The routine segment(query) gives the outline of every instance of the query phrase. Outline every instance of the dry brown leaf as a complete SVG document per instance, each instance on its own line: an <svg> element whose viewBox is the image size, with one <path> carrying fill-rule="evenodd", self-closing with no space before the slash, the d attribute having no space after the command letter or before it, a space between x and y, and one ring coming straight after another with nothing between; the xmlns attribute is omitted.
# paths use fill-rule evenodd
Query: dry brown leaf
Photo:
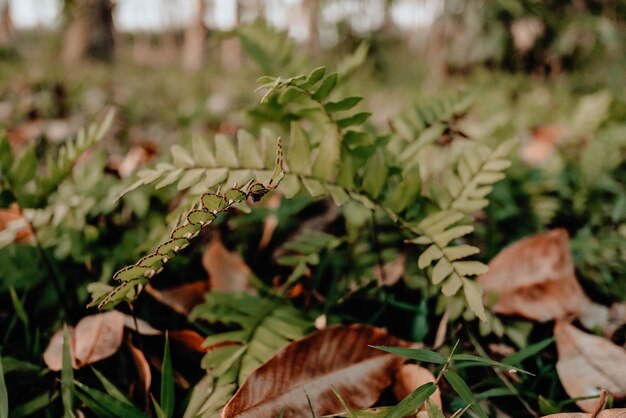
<svg viewBox="0 0 626 418"><path fill-rule="evenodd" d="M275 193L270 195L268 199L266 199L266 207L274 211L265 218L263 222L263 229L262 236L259 243L259 248L262 249L266 247L269 243L277 226L278 226L279 219L275 211L275 210L279 208L283 197L279 193Z"/></svg>
<svg viewBox="0 0 626 418"><path fill-rule="evenodd" d="M191 330L175 330L167 332L171 341L179 344L187 350L196 352L203 353L207 352L208 348L203 345L206 338L202 336L195 331Z"/></svg>
<svg viewBox="0 0 626 418"><path fill-rule="evenodd" d="M626 408L620 408L618 409L610 409L601 411L598 415L594 417L591 413L561 413L544 416L541 418L626 418Z"/></svg>
<svg viewBox="0 0 626 418"><path fill-rule="evenodd" d="M205 301L205 295L209 289L209 281L195 281L197 282L188 283L172 288L159 290L150 285L145 286L146 292L163 304L169 307L176 312L186 316L192 311L194 307Z"/></svg>
<svg viewBox="0 0 626 418"><path fill-rule="evenodd" d="M416 364L404 364L397 369L393 390L397 400L399 401L403 399L420 386L429 382L435 382L435 377L429 370ZM441 408L442 408L441 395L438 388L429 398ZM426 409L423 406L420 410Z"/></svg>
<svg viewBox="0 0 626 418"><path fill-rule="evenodd" d="M209 276L211 289L222 291L232 291L251 290L252 288L249 279L251 273L250 269L239 255L228 251L223 245L220 239L217 236L211 240L202 258L202 263Z"/></svg>
<svg viewBox="0 0 626 418"><path fill-rule="evenodd" d="M333 388L341 393L351 408L367 408L377 401L381 393L391 382L391 378L405 359L368 347L368 345L407 346L407 342L391 336L382 329L366 325L330 326L300 340L290 343L267 362L252 373L224 408L222 417L268 417L281 415L285 418L311 415L308 398L316 416L341 412L343 408L333 393Z"/></svg>
<svg viewBox="0 0 626 418"><path fill-rule="evenodd" d="M124 323L124 315L116 311L111 311L104 313L87 316L80 320L76 327L70 330L70 351L72 355L72 368L78 368L96 362L111 356L117 352L122 342ZM44 361L50 370L57 371L62 369L63 345L63 333L60 329L53 336L43 355Z"/></svg>
<svg viewBox="0 0 626 418"><path fill-rule="evenodd" d="M533 128L531 137L524 143L520 149L521 158L528 164L534 166L539 166L545 164L554 153L559 142L568 135L569 131L564 127L560 125L544 125Z"/></svg>
<svg viewBox="0 0 626 418"><path fill-rule="evenodd" d="M575 277L573 261L570 253L568 233L563 229L557 229L523 239L502 250L489 264L489 271L477 280L485 292L486 299L491 291L499 296L493 309L496 313L518 315L542 322L579 314L590 302Z"/></svg>
<svg viewBox="0 0 626 418"><path fill-rule="evenodd" d="M133 331L137 332L141 335L150 336L162 335L164 332L155 328L147 322L141 319L137 318L133 318L132 316L124 314L124 326L129 329Z"/></svg>
<svg viewBox="0 0 626 418"><path fill-rule="evenodd" d="M567 394L572 398L597 395L602 387L617 398L626 397L626 350L601 337L588 334L563 321L556 321L554 332L557 337L556 342L558 357L556 368L562 384ZM578 406L585 412L592 412L596 403L594 399L576 402Z"/></svg>
<svg viewBox="0 0 626 418"><path fill-rule="evenodd" d="M386 263L382 266L382 270L379 266L374 266L374 275L380 286L392 286L396 284L403 276L405 271L405 266L406 254L400 254L398 257L391 261Z"/></svg>
<svg viewBox="0 0 626 418"><path fill-rule="evenodd" d="M130 338L127 338L126 342L137 371L140 395L144 408L147 408L149 404L149 396L152 379L150 366L143 352L134 346Z"/></svg>
<svg viewBox="0 0 626 418"><path fill-rule="evenodd" d="M43 354L43 360L50 370L55 371L59 371L62 369L63 349L63 340L64 336L63 329L60 329L55 332ZM73 346L73 340L74 328L68 326L68 330L70 338L70 349L72 365L73 368L77 368L75 357L73 354L75 350Z"/></svg>

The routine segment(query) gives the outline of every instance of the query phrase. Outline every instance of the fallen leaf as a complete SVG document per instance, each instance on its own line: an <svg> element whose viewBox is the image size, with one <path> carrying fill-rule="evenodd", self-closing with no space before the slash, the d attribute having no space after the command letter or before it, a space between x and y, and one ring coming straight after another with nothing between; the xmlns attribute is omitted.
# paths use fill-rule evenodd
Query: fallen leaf
<svg viewBox="0 0 626 418"><path fill-rule="evenodd" d="M522 144L520 151L521 157L523 161L532 166L539 166L545 164L554 153L559 142L569 134L568 129L560 125L544 125L533 128L530 138Z"/></svg>
<svg viewBox="0 0 626 418"><path fill-rule="evenodd" d="M74 331L74 339L75 355L78 367L93 363L108 357L116 353L120 346L123 338L124 320L123 316L120 312L114 311L110 311L104 313L88 316L79 321Z"/></svg>
<svg viewBox="0 0 626 418"><path fill-rule="evenodd" d="M127 338L126 342L132 359L136 367L140 392L139 393L144 409L148 407L150 390L152 379L150 366L143 352L134 346L130 338Z"/></svg>
<svg viewBox="0 0 626 418"><path fill-rule="evenodd" d="M238 254L228 251L223 245L220 239L217 236L211 240L202 258L202 264L209 276L210 285L212 290L225 291L232 291L251 290L252 288L249 279L251 271L244 261Z"/></svg>
<svg viewBox="0 0 626 418"><path fill-rule="evenodd" d="M133 331L137 332L141 335L150 336L162 335L164 332L155 328L147 322L141 319L137 318L133 318L132 316L123 314L124 316L124 326L129 329Z"/></svg>
<svg viewBox="0 0 626 418"><path fill-rule="evenodd" d="M489 264L489 271L477 280L484 290L487 300L490 292L498 294L498 299L493 308L494 312L509 315L519 315L526 318L544 322L580 313L590 302L575 277L573 261L570 253L568 233L563 229L557 229L523 239L502 250Z"/></svg>
<svg viewBox="0 0 626 418"><path fill-rule="evenodd" d="M208 349L203 345L206 338L202 336L195 331L191 330L173 330L168 333L170 340L174 343L178 343L187 350L196 352L201 353L205 353Z"/></svg>
<svg viewBox="0 0 626 418"><path fill-rule="evenodd" d="M626 418L626 408L620 408L618 409L610 409L601 411L598 415L594 416L590 413L561 413L544 416L541 418Z"/></svg>
<svg viewBox="0 0 626 418"><path fill-rule="evenodd" d="M556 321L554 332L557 337L556 344L558 355L558 360L556 366L559 377L566 392L571 398L597 395L601 389L605 389L616 398L626 397L626 350L601 337L588 334L563 321ZM596 402L593 398L589 400L578 401L577 405L585 412L592 412Z"/></svg>
<svg viewBox="0 0 626 418"><path fill-rule="evenodd" d="M252 373L224 408L222 417L267 417L281 415L285 418L311 415L309 400L315 417L345 411L333 392L333 388L343 396L351 408L367 408L377 401L381 393L391 382L392 377L405 359L368 347L368 345L405 346L410 344L391 336L382 329L365 325L328 327L300 340L292 342L277 353L267 362Z"/></svg>
<svg viewBox="0 0 626 418"><path fill-rule="evenodd" d="M161 303L169 307L176 312L186 316L192 311L194 307L205 301L205 295L209 289L209 281L197 281L196 282L188 283L172 288L159 290L150 285L145 286L145 291Z"/></svg>
<svg viewBox="0 0 626 418"><path fill-rule="evenodd" d="M435 381L434 375L427 369L416 364L404 364L397 369L393 390L397 400L400 401L406 397L420 386L426 383ZM439 408L442 408L441 395L439 389L429 398L436 403ZM425 405L419 409L421 410L425 410Z"/></svg>
<svg viewBox="0 0 626 418"><path fill-rule="evenodd" d="M380 286L392 286L396 284L403 276L405 271L405 266L406 254L401 254L393 260L384 264L382 267L376 266L374 268L374 275L377 281Z"/></svg>
<svg viewBox="0 0 626 418"><path fill-rule="evenodd" d="M58 329L53 335L46 349L43 354L43 360L50 370L55 371L59 371L62 369L63 349L63 335L64 337L63 329ZM72 356L71 360L73 368L77 368L74 352L75 352L73 335L74 331L74 327L68 326L68 329L70 337L70 352Z"/></svg>
<svg viewBox="0 0 626 418"><path fill-rule="evenodd" d="M259 248L262 249L268 245L279 222L279 219L276 211L280 206L282 200L282 196L278 192L270 195L265 204L267 208L273 211L264 219L263 224L263 229L262 236L259 243Z"/></svg>
<svg viewBox="0 0 626 418"><path fill-rule="evenodd" d="M109 357L117 352L122 342L124 323L124 315L116 311L111 311L104 313L87 316L80 320L76 327L70 329L71 340L70 345L70 351L72 355L72 368L78 368L91 364ZM53 336L43 355L44 361L50 370L59 371L62 367L62 355L63 335L62 330L58 330Z"/></svg>

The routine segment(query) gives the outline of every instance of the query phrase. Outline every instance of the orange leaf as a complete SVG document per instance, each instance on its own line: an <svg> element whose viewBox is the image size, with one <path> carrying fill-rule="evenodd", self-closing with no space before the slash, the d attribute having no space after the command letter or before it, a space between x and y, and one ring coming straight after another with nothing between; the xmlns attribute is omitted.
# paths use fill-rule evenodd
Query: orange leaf
<svg viewBox="0 0 626 418"><path fill-rule="evenodd" d="M72 367L77 368L91 364L111 356L117 352L122 342L124 323L124 315L116 311L110 311L105 313L87 316L80 320L75 328L70 330L71 341L70 346L72 357ZM53 336L43 355L44 361L50 370L57 371L62 369L62 357L63 333L60 329Z"/></svg>
<svg viewBox="0 0 626 418"><path fill-rule="evenodd" d="M222 417L268 417L281 415L286 418L311 415L308 398L311 403L315 416L342 412L343 408L333 393L333 388L342 394L351 408L367 408L377 401L381 393L391 383L391 378L405 359L368 347L368 345L380 345L409 346L407 342L391 336L382 329L365 325L349 325L328 327L300 340L291 343L281 350L267 362L252 373L224 408Z"/></svg>
<svg viewBox="0 0 626 418"><path fill-rule="evenodd" d="M556 345L558 354L557 371L562 384L567 394L571 397L579 397L597 395L602 387L614 396L620 398L626 396L626 350L601 337L588 334L565 322L559 321L555 325ZM594 399L577 402L578 407L587 412L592 412L596 403Z"/></svg>
<svg viewBox="0 0 626 418"><path fill-rule="evenodd" d="M573 261L570 252L567 232L562 229L557 229L523 239L504 249L489 264L489 271L477 280L486 293L493 292L499 296L493 309L496 313L518 315L542 322L565 317L572 314L579 314L590 302L575 277Z"/></svg>
<svg viewBox="0 0 626 418"><path fill-rule="evenodd" d="M248 290L252 289L249 281L249 277L251 273L250 269L239 255L228 251L223 245L219 237L215 237L209 244L202 258L202 263L209 276L211 289L222 291L235 291Z"/></svg>

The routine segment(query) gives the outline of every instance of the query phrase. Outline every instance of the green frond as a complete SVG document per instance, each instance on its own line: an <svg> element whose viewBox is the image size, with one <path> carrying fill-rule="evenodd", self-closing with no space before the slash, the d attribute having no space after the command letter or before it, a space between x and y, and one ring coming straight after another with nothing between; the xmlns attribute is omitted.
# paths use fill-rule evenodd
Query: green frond
<svg viewBox="0 0 626 418"><path fill-rule="evenodd" d="M237 133L236 143L223 134L216 134L212 141L208 141L196 135L192 139L192 153L179 145L174 145L170 150L171 162L160 162L153 168L138 171L138 180L119 194L117 199L142 186L154 183L156 190L176 183L177 190L189 190L192 194L200 194L208 190L215 190L224 185L244 184L252 179L262 183L267 181L271 178L276 152L276 141L270 131L264 130L258 140L251 134L243 129Z"/></svg>
<svg viewBox="0 0 626 418"><path fill-rule="evenodd" d="M212 323L217 322L236 327L236 330L210 336L206 340L204 344L210 348L202 360L202 367L210 370L216 381L215 388L227 387L222 391L215 390L204 404L200 412L204 416L210 417L219 416L220 411L238 387L241 386L250 373L264 363L280 349L292 341L304 337L312 327L312 322L300 311L289 305L284 299L261 297L245 293L228 293L212 292L207 295L207 301L196 308L189 318L193 320L199 319Z"/></svg>
<svg viewBox="0 0 626 418"><path fill-rule="evenodd" d="M241 187L235 187L220 193L209 192L202 195L196 208L187 213L186 221L171 232L169 238L158 246L154 252L143 257L134 264L121 269L114 274L113 279L122 283L107 294L95 299L92 305L97 304L99 309L110 309L119 303L129 298L129 292L135 292L136 288L145 284L155 275L162 271L165 264L190 244L191 240L197 236L202 228L212 223L219 213L226 211L231 207L243 204L249 199L255 202L261 199L267 192L276 187L283 177L282 147L279 142L277 146L277 153L275 169L266 183L251 180ZM190 162L188 155L177 148L177 160Z"/></svg>

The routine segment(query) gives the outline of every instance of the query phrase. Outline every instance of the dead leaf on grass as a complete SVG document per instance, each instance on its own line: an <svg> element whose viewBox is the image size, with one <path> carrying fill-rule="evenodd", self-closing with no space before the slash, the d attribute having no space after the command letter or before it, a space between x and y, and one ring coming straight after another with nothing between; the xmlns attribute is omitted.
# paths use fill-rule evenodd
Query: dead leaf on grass
<svg viewBox="0 0 626 418"><path fill-rule="evenodd" d="M526 318L544 322L578 314L591 303L583 291L574 274L574 264L570 253L568 233L563 229L557 229L523 239L502 250L489 264L489 271L477 280L484 290L487 298L489 292L497 293L498 299L492 309L497 313L522 316Z"/></svg>
<svg viewBox="0 0 626 418"><path fill-rule="evenodd" d="M210 286L212 290L225 291L230 291L253 290L249 280L251 271L242 258L238 254L228 251L223 245L219 237L216 236L208 245L202 259L202 263L209 276Z"/></svg>
<svg viewBox="0 0 626 418"><path fill-rule="evenodd" d="M601 337L588 334L565 322L558 321L555 325L554 332L557 337L556 344L558 355L558 360L556 366L559 377L566 392L571 398L597 395L601 389L605 389L616 398L626 397L626 350ZM592 412L596 403L595 399L576 402L578 406L585 412Z"/></svg>
<svg viewBox="0 0 626 418"><path fill-rule="evenodd" d="M70 351L72 355L72 368L79 368L91 364L109 357L117 352L122 342L124 323L124 315L116 311L110 311L105 313L87 316L80 320L76 327L70 329ZM58 330L53 336L43 355L44 361L50 370L57 371L62 369L63 339L63 330Z"/></svg>
<svg viewBox="0 0 626 418"><path fill-rule="evenodd" d="M343 408L333 392L333 387L343 396L351 408L367 408L377 401L381 393L391 382L392 377L405 359L368 347L368 345L409 346L407 342L391 336L382 329L365 325L330 326L300 340L290 343L267 362L252 373L224 408L222 417L266 417L282 415L284 418L310 416L309 399L315 416L342 412Z"/></svg>

